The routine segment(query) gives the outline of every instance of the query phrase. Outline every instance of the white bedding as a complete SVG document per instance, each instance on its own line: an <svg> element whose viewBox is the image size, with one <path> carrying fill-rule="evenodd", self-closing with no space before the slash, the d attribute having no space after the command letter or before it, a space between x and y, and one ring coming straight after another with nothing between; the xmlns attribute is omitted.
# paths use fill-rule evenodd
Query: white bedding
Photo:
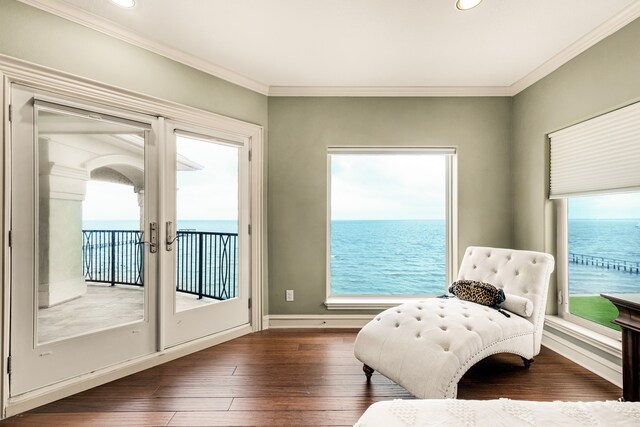
<svg viewBox="0 0 640 427"><path fill-rule="evenodd" d="M575 426L587 427L596 426L640 426L640 402L619 402L615 401L597 402L538 402L504 399L484 401L445 399L435 400L398 400L379 402L370 406L355 425L355 427L389 427L397 426L486 427L507 426L511 427L524 426L560 426L564 427Z"/></svg>

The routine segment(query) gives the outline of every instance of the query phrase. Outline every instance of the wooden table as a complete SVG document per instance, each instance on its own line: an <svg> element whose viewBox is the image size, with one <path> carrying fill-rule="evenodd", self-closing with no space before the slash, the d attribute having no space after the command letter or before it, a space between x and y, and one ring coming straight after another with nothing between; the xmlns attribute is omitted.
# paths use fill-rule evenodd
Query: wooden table
<svg viewBox="0 0 640 427"><path fill-rule="evenodd" d="M623 397L625 401L640 401L640 294L601 294L601 296L609 300L615 305L619 312L618 316L613 322L621 327L622 331L623 380Z"/></svg>

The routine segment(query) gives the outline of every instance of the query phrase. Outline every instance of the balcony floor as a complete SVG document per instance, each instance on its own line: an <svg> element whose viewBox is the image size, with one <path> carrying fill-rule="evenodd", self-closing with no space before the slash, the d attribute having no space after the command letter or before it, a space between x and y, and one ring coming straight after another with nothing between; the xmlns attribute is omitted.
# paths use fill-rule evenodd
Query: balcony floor
<svg viewBox="0 0 640 427"><path fill-rule="evenodd" d="M86 295L52 307L38 310L38 339L40 343L71 337L136 321L143 318L143 288L139 287L117 285L113 286L93 284L88 283ZM183 293L176 293L176 302L177 310L181 311L217 302L217 300L205 298L198 300L196 296Z"/></svg>

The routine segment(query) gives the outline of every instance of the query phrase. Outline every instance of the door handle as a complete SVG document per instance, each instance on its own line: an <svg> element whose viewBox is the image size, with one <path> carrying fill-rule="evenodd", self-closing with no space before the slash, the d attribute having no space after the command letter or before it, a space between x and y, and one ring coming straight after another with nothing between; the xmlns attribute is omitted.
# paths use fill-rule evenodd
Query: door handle
<svg viewBox="0 0 640 427"><path fill-rule="evenodd" d="M149 243L150 247L150 253L157 253L158 249L158 224L155 222L151 222L150 225L150 239Z"/></svg>
<svg viewBox="0 0 640 427"><path fill-rule="evenodd" d="M150 253L157 253L158 249L158 243L157 245L158 235L157 237L158 231L158 224L155 222L151 222L149 225L150 230L149 237L149 241L144 241L144 232L139 243L142 244L149 244Z"/></svg>
<svg viewBox="0 0 640 427"><path fill-rule="evenodd" d="M171 221L167 221L165 225L166 237L166 242L165 240L166 247L166 251L172 251L172 244L176 241L177 237L177 236L173 237L173 224Z"/></svg>

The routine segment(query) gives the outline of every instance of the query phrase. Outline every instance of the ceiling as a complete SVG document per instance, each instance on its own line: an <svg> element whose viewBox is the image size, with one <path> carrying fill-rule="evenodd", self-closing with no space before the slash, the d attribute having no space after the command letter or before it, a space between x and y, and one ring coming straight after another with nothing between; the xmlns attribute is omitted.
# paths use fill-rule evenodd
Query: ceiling
<svg viewBox="0 0 640 427"><path fill-rule="evenodd" d="M106 0L21 0L27 3L108 33L251 89L274 95L318 94L475 95L513 95L640 15L640 0L485 0L477 8L467 11L458 11L453 0L137 0L134 9L123 9Z"/></svg>

